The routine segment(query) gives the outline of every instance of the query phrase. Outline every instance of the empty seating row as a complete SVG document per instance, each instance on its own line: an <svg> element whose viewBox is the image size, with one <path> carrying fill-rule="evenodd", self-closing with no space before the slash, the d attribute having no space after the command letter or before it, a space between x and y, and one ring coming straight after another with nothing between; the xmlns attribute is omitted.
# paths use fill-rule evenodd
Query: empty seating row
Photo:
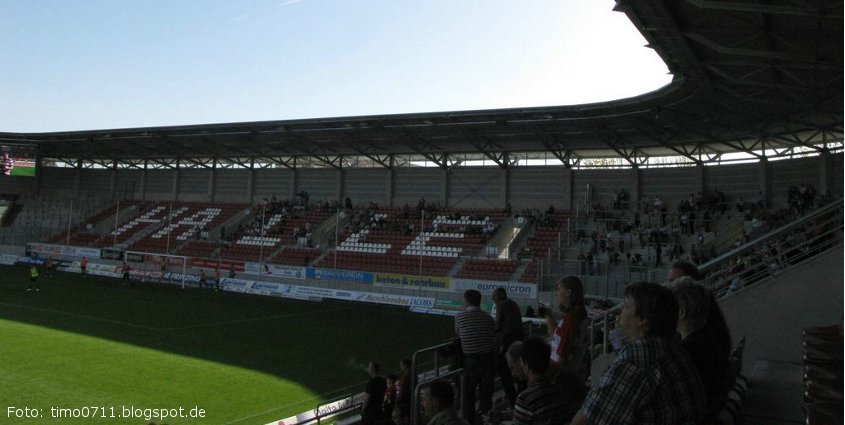
<svg viewBox="0 0 845 425"><path fill-rule="evenodd" d="M803 334L805 402L806 420L807 425L843 423L843 329L841 324L830 326L823 326L804 329Z"/></svg>
<svg viewBox="0 0 845 425"><path fill-rule="evenodd" d="M510 260L493 260L471 259L466 261L456 275L456 277L463 278L469 278L505 281L509 279L518 266L518 262Z"/></svg>
<svg viewBox="0 0 845 425"><path fill-rule="evenodd" d="M258 236L244 236L236 242L236 245L238 245L268 246L269 247L276 246L282 239L274 237Z"/></svg>

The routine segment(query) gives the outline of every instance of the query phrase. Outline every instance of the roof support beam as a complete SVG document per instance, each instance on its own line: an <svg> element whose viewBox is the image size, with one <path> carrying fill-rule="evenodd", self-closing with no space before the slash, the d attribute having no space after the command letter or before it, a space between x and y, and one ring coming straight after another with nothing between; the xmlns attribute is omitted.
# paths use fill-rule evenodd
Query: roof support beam
<svg viewBox="0 0 845 425"><path fill-rule="evenodd" d="M339 169L343 168L343 156L338 155L333 157L316 155L312 155L313 158L334 168Z"/></svg>
<svg viewBox="0 0 845 425"><path fill-rule="evenodd" d="M419 153L424 157L430 161L434 163L439 167L444 170L449 168L449 155L446 153ZM460 161L456 161L454 164L456 165L460 163Z"/></svg>
<svg viewBox="0 0 845 425"><path fill-rule="evenodd" d="M718 10L755 13L817 18L826 19L842 20L842 16L828 14L824 11L817 8L792 6L785 6L755 3L745 3L726 1L702 0L686 0L686 2L701 9Z"/></svg>

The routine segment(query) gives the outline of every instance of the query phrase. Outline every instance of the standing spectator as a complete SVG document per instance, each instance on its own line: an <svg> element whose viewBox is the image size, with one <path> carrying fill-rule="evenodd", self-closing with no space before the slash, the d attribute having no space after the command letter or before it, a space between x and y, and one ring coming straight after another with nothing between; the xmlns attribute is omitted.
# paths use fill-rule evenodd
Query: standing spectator
<svg viewBox="0 0 845 425"><path fill-rule="evenodd" d="M716 333L708 332L706 325L711 308L718 308L718 305L711 305L711 297L709 292L704 286L694 283L690 277L677 280L671 287L678 302L678 314L677 331L681 335L682 345L691 358L703 381L706 398L706 406L705 419L709 423L718 423L717 417L724 400L723 393L723 387L728 377L729 370L729 360L725 353L729 352L729 348L722 347L723 342Z"/></svg>
<svg viewBox="0 0 845 425"><path fill-rule="evenodd" d="M122 282L123 286L129 286L129 284L131 268L125 260L122 267Z"/></svg>
<svg viewBox="0 0 845 425"><path fill-rule="evenodd" d="M729 358L732 345L732 340L727 323L716 299L712 292L708 291L712 308L708 309L708 316L705 322L706 333L713 335L719 341L717 346L722 350L718 355L719 358ZM698 281L702 278L697 266L688 262L680 261L672 264L664 284L672 288L679 278L688 277L694 281Z"/></svg>
<svg viewBox="0 0 845 425"><path fill-rule="evenodd" d="M507 293L504 287L497 287L492 294L492 298L496 306L495 329L496 354L497 360L496 367L503 388L510 404L512 408L516 402L517 392L511 374L504 357L506 351L514 341L520 341L524 339L524 334L520 309L518 305L512 300L507 297Z"/></svg>
<svg viewBox="0 0 845 425"><path fill-rule="evenodd" d="M487 412L492 408L492 397L494 389L495 360L494 353L494 335L495 323L492 317L480 309L481 293L476 290L468 290L464 292L465 309L455 316L455 328L462 349L466 388L462 392L462 417L470 423L475 423L476 415L476 402L475 398L476 386L479 390L479 399L478 411Z"/></svg>
<svg viewBox="0 0 845 425"><path fill-rule="evenodd" d="M386 417L392 417L393 410L396 405L397 391L397 383L398 379L397 375L393 374L388 374L386 378L386 389L384 398L382 406L382 409Z"/></svg>
<svg viewBox="0 0 845 425"><path fill-rule="evenodd" d="M382 405L387 388L387 383L384 377L379 376L380 366L376 361L371 361L368 366L368 371L371 377L366 386L361 411L361 423L364 425L371 425L383 422L385 418Z"/></svg>
<svg viewBox="0 0 845 425"><path fill-rule="evenodd" d="M80 273L83 277L87 275L87 270L88 260L84 255L80 261L80 269L81 273Z"/></svg>
<svg viewBox="0 0 845 425"><path fill-rule="evenodd" d="M397 384L396 392L397 394L397 404L401 405L410 409L411 405L411 396L413 389L411 387L412 363L410 359L405 358L400 361L400 375Z"/></svg>
<svg viewBox="0 0 845 425"><path fill-rule="evenodd" d="M559 389L551 383L546 375L549 368L549 359L551 348L546 342L538 338L529 338L522 343L522 365L528 379L528 388L519 394L514 410L513 425L563 425L566 421L562 399Z"/></svg>
<svg viewBox="0 0 845 425"><path fill-rule="evenodd" d="M546 316L547 325L552 338L550 358L554 373L560 370L567 371L577 376L586 378L587 368L583 358L587 348L583 340L582 330L587 318L583 292L583 286L580 280L574 276L567 276L558 280L556 284L556 293L559 310L563 316L554 317L551 313Z"/></svg>
<svg viewBox="0 0 845 425"><path fill-rule="evenodd" d="M678 316L678 305L670 289L659 285L643 282L628 286L625 291L626 299L619 317L619 323L630 342L622 348L598 382L589 393L580 410L572 420L571 425L595 424L602 425L629 423L694 424L702 422L705 402L702 382L691 360L678 341L675 328Z"/></svg>
<svg viewBox="0 0 845 425"><path fill-rule="evenodd" d="M215 291L219 291L220 290L221 276L220 270L218 266L215 270L214 274L215 286Z"/></svg>
<svg viewBox="0 0 845 425"><path fill-rule="evenodd" d="M207 279L206 274L204 269L200 269L199 280L199 285L202 289L203 288L207 287Z"/></svg>
<svg viewBox="0 0 845 425"><path fill-rule="evenodd" d="M44 268L46 277L51 279L52 275L52 272L55 265L51 257L47 257L49 258L46 260Z"/></svg>
<svg viewBox="0 0 845 425"><path fill-rule="evenodd" d="M455 396L454 391L450 382L443 379L438 379L425 386L421 391L420 403L427 418L429 418L427 425L469 425L465 418L459 417L453 406Z"/></svg>

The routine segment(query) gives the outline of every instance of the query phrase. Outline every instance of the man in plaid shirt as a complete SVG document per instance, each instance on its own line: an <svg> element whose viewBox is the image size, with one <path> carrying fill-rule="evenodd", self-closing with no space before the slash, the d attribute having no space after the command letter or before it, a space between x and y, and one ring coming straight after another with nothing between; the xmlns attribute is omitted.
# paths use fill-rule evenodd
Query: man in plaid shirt
<svg viewBox="0 0 845 425"><path fill-rule="evenodd" d="M630 343L622 348L596 387L591 390L581 408L572 420L571 425L594 424L656 424L675 425L700 423L704 413L705 399L702 381L693 363L682 347L675 330L678 314L678 305L671 290L656 284L638 283L626 287L626 299L619 317L618 324L626 333Z"/></svg>

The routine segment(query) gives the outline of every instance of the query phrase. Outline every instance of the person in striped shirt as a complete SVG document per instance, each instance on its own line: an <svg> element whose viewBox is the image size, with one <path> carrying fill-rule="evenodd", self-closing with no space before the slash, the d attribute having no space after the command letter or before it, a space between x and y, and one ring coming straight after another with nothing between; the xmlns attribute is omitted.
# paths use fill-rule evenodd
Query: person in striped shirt
<svg viewBox="0 0 845 425"><path fill-rule="evenodd" d="M480 308L482 296L478 290L467 290L464 294L465 309L455 316L455 331L460 341L463 357L466 387L463 392L462 407L462 414L464 419L471 424L475 423L476 417L476 408L475 391L477 386L479 391L478 412L488 412L492 407L492 398L494 390L494 378L496 373L494 347L494 334L495 324L494 319Z"/></svg>
<svg viewBox="0 0 845 425"><path fill-rule="evenodd" d="M540 338L532 337L522 342L522 367L528 379L528 387L517 396L514 410L513 425L563 425L566 421L562 396L558 387L549 380L547 375L550 365L549 358L551 351L550 345Z"/></svg>

